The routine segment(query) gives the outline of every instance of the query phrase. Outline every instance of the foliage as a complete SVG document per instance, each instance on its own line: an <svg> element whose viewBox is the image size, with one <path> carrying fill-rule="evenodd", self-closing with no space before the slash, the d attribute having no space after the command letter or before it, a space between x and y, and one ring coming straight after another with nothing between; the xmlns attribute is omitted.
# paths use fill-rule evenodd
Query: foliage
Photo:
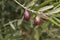
<svg viewBox="0 0 60 40"><path fill-rule="evenodd" d="M60 30L59 32L60 28L60 0L0 0L0 40L60 40ZM28 21L24 19L24 14L25 10L28 10L30 14L30 20ZM42 21L41 22L39 25L34 25L34 20L36 16L39 16Z"/></svg>

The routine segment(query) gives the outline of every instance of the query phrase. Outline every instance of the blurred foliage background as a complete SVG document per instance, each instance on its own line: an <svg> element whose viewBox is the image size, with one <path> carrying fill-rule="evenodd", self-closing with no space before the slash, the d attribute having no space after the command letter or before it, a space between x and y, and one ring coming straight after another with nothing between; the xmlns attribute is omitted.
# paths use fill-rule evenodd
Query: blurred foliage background
<svg viewBox="0 0 60 40"><path fill-rule="evenodd" d="M60 0L0 0L0 40L60 40ZM34 19L37 14L39 14L38 11L42 11L44 13L40 15L41 17L42 18L46 20L42 20L40 24L41 25L36 25L38 26L34 25ZM27 22L24 18L24 12L26 8L29 12L30 14L30 20L28 21ZM32 11L36 11L36 13L34 12Z"/></svg>

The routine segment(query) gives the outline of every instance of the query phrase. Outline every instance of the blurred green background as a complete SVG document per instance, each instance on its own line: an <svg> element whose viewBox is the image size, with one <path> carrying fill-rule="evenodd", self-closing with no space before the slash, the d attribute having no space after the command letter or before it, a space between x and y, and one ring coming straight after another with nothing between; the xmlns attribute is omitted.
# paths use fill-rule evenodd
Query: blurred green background
<svg viewBox="0 0 60 40"><path fill-rule="evenodd" d="M60 0L0 0L0 40L60 40ZM42 18L47 20L42 20L40 24L36 26L35 24L34 26L34 20L37 15L39 15L38 11L41 11L46 14L41 15L40 14L41 18ZM30 14L30 20L28 21L27 22L24 18L24 14L26 8L29 12ZM35 13L30 10L36 11L36 13ZM47 14L47 16L45 16L43 15Z"/></svg>

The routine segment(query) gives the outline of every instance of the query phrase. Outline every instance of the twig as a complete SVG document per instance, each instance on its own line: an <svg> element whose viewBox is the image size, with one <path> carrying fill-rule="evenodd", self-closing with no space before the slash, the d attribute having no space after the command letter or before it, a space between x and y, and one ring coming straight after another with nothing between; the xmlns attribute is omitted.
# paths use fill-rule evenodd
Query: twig
<svg viewBox="0 0 60 40"><path fill-rule="evenodd" d="M10 22L12 23L18 21L16 18L15 20L9 22L3 25L4 26L6 26L10 24Z"/></svg>
<svg viewBox="0 0 60 40"><path fill-rule="evenodd" d="M19 26L22 22L24 17L21 18L23 19L16 19L5 24L2 26L6 26L9 25L9 24L17 21ZM21 21L21 22L20 23L20 21Z"/></svg>

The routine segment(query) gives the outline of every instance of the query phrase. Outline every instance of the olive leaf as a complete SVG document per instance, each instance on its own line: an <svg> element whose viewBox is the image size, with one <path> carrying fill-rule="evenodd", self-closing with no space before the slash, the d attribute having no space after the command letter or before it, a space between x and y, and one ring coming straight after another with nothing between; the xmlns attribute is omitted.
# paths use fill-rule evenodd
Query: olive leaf
<svg viewBox="0 0 60 40"><path fill-rule="evenodd" d="M39 11L44 11L50 9L54 7L53 5L48 5L50 6L45 6L39 9Z"/></svg>
<svg viewBox="0 0 60 40"><path fill-rule="evenodd" d="M47 12L47 15L54 15L52 14L60 12L60 7L54 10L50 10L52 11Z"/></svg>

